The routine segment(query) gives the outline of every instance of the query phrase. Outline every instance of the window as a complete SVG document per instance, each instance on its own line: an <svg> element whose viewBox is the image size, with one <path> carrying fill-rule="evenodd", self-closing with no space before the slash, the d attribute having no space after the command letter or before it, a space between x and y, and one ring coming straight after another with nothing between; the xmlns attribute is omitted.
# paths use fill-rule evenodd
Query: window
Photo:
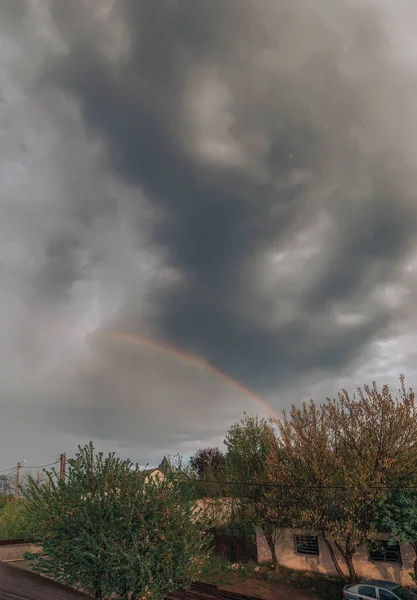
<svg viewBox="0 0 417 600"><path fill-rule="evenodd" d="M383 589L379 589L379 596L380 600L396 600L395 596L389 592Z"/></svg>
<svg viewBox="0 0 417 600"><path fill-rule="evenodd" d="M370 548L369 553L369 561L377 561L397 563L401 563L401 557L400 546L398 542L391 543L391 544L387 541L378 541Z"/></svg>
<svg viewBox="0 0 417 600"><path fill-rule="evenodd" d="M306 536L298 535L294 537L294 542L295 552L299 554L319 555L318 536Z"/></svg>
<svg viewBox="0 0 417 600"><path fill-rule="evenodd" d="M369 586L359 586L358 594L369 598L376 598L376 588Z"/></svg>

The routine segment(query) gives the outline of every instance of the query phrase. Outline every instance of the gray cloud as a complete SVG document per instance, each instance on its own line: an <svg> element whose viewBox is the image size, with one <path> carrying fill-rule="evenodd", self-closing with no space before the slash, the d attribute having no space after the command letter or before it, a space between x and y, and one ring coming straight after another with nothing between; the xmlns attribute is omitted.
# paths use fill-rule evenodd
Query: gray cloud
<svg viewBox="0 0 417 600"><path fill-rule="evenodd" d="M100 48L73 44L69 56L55 66L53 80L78 97L86 124L104 137L110 165L117 176L145 190L151 205L163 214L151 233L151 243L164 252L164 260L180 273L179 284L150 291L158 310L153 324L160 336L194 353L203 355L213 364L261 390L271 390L280 380L317 368L340 370L389 324L392 315L369 305L367 323L347 328L324 318L330 309L349 299L365 301L376 282L388 281L414 240L415 214L412 195L403 189L404 171L399 168L404 157L401 140L393 138L383 119L401 109L401 102L382 99L375 110L376 91L381 98L392 84L389 48L378 7L366 11L339 1L324 15L319 4L266 2L195 3L179 2L121 2L118 9L126 24L130 42L127 54L112 64L100 54ZM331 223L317 259L320 271L302 300L300 313L289 323L259 323L259 318L274 307L279 316L280 294L263 295L257 271L270 252L279 252L314 211L325 210ZM219 131L254 162L216 161L199 154L194 142L199 123L193 121L189 98L196 94L202 110L197 119L204 120L204 111L216 110L216 97L222 85L228 89L216 119L228 112L230 127ZM399 97L414 91L407 71L398 68L394 76ZM58 26L63 25L67 39L72 39L67 13L56 15ZM323 321L319 337L312 321ZM204 88L213 106L205 106ZM266 24L273 17L273 29Z"/></svg>
<svg viewBox="0 0 417 600"><path fill-rule="evenodd" d="M339 382L349 386L388 372L387 360L406 371L411 350L404 332L415 330L411 260L416 249L415 70L408 19L412 5L398 1L394 16L388 4L348 0L326 1L218 0L107 1L93 6L88 0L52 1L12 8L5 2L2 39L8 60L7 77L0 82L5 118L0 117L1 150L3 247L1 309L9 315L4 342L3 380L14 401L42 422L77 439L92 437L135 453L142 463L169 449L192 450L201 443L221 440L224 427L252 405L242 393L195 366L142 346L108 345L108 331L147 335L202 358L266 398L276 409L309 393L332 394ZM402 365L388 339L404 348ZM87 334L93 334L91 347L82 342ZM20 45L12 36L20 31Z"/></svg>

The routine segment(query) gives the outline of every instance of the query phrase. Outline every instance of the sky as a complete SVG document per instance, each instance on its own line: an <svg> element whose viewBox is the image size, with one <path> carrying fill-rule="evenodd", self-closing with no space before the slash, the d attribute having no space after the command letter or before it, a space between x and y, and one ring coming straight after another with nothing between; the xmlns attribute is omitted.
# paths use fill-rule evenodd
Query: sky
<svg viewBox="0 0 417 600"><path fill-rule="evenodd" d="M99 450L112 451L143 464L158 464L164 454L192 454L197 448L222 444L227 428L247 411L264 417L312 397L319 402L344 387L351 391L374 380L398 388L398 375L405 372L407 385L416 386L417 280L417 47L414 40L417 17L411 0L175 0L18 0L0 2L0 383L0 471L23 460L36 465L49 463L92 439Z"/></svg>

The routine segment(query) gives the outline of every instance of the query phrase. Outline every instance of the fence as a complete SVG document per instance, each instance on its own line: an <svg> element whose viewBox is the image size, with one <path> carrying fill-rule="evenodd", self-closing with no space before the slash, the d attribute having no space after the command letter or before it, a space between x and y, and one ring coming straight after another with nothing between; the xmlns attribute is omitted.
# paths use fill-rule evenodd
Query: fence
<svg viewBox="0 0 417 600"><path fill-rule="evenodd" d="M241 563L257 561L257 549L256 532L251 532L241 533L236 531L219 528L212 528L209 532L212 536L212 546L215 554L222 557L232 563L238 562Z"/></svg>

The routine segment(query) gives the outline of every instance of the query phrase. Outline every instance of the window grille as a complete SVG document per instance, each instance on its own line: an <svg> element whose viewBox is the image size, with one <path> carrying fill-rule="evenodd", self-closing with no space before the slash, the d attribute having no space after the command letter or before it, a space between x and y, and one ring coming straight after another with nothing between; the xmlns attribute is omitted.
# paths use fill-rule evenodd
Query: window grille
<svg viewBox="0 0 417 600"><path fill-rule="evenodd" d="M400 546L398 542L389 543L389 542L385 540L380 540L382 541L375 542L369 550L369 560L372 561L384 562L399 563L401 564L402 561L401 556Z"/></svg>
<svg viewBox="0 0 417 600"><path fill-rule="evenodd" d="M319 555L319 551L318 538L317 536L312 536L298 535L294 537L294 544L295 552L299 554L315 555Z"/></svg>

